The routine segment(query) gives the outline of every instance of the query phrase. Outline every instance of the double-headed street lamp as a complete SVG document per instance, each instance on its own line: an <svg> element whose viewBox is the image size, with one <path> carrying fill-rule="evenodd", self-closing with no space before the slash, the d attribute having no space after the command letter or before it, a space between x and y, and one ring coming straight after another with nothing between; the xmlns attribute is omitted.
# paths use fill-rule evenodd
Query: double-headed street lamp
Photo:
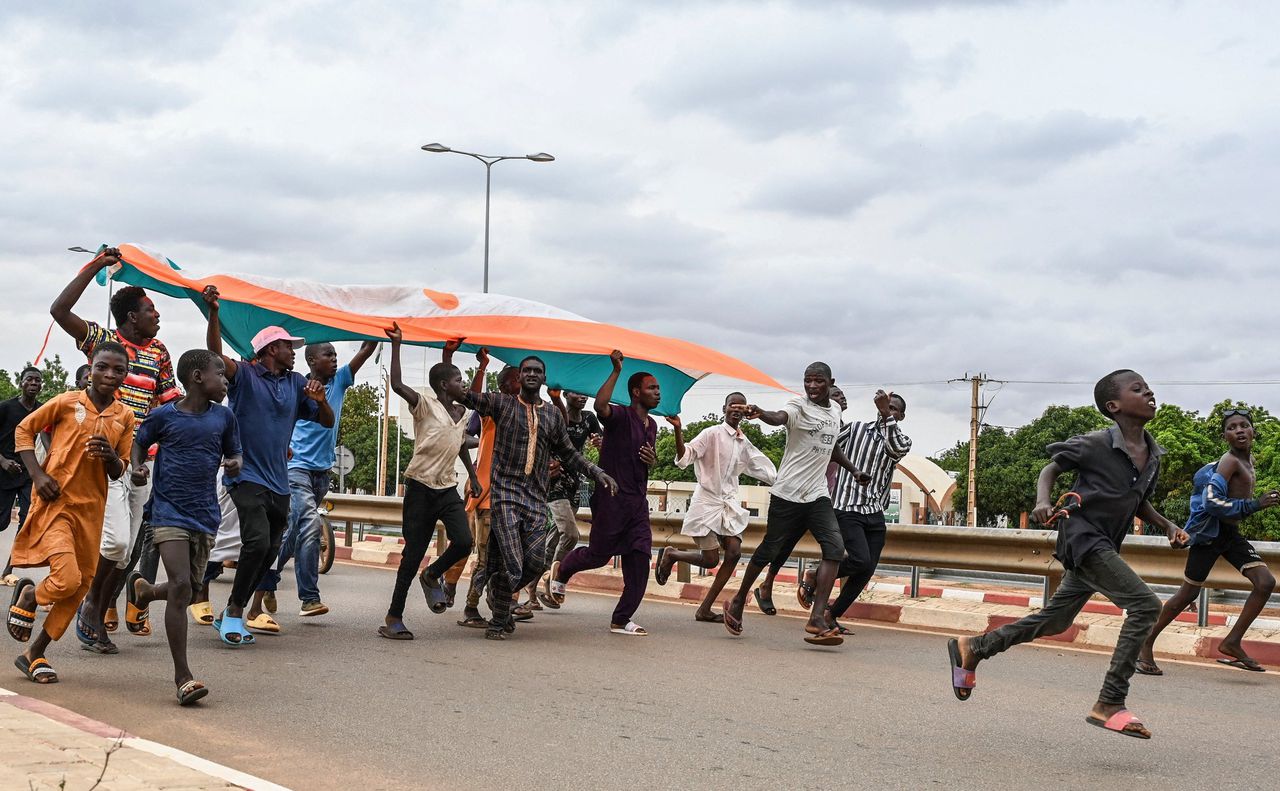
<svg viewBox="0 0 1280 791"><path fill-rule="evenodd" d="M492 165L500 161L514 159L524 159L536 162L554 162L555 157L545 152L519 156L498 156L484 155L453 149L438 143L432 143L420 147L425 151L436 153L456 153L471 157L483 163L486 168L486 190L485 213L483 292L488 293L489 275L489 237L490 215L491 174Z"/></svg>

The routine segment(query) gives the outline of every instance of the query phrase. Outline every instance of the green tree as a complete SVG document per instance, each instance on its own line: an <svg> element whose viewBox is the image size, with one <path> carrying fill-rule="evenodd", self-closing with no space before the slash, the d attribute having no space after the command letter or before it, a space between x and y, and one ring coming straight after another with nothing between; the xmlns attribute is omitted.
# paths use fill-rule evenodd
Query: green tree
<svg viewBox="0 0 1280 791"><path fill-rule="evenodd" d="M347 391L339 426L338 443L348 448L355 457L355 464L345 481L348 489L375 493L379 435L381 428L380 420L384 406L383 391L374 384L364 383L352 387ZM400 437L400 468L403 473L412 457L414 443L401 431L397 418L393 417L387 433L388 441L384 452L387 474L384 494L394 494L396 490L396 437Z"/></svg>

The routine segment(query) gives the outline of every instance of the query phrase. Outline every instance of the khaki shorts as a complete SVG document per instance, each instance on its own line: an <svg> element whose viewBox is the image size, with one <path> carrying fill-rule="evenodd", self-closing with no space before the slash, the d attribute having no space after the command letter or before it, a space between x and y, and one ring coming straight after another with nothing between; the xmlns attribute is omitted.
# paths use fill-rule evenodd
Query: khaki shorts
<svg viewBox="0 0 1280 791"><path fill-rule="evenodd" d="M703 535L691 536L699 550L711 550L720 548L720 538L715 532L709 532Z"/></svg>
<svg viewBox="0 0 1280 791"><path fill-rule="evenodd" d="M182 541L188 543L190 571L190 579L193 596L201 591L207 563L215 540L215 536L184 528L152 525L152 543L158 547L163 543L174 541Z"/></svg>

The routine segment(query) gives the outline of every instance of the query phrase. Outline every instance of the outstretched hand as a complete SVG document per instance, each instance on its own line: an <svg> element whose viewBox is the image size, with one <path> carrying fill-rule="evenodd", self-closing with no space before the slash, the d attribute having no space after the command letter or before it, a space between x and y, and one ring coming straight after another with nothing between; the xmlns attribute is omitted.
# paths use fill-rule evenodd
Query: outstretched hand
<svg viewBox="0 0 1280 791"><path fill-rule="evenodd" d="M742 405L740 409L743 419L757 419L763 414L763 410L758 405L752 404Z"/></svg>

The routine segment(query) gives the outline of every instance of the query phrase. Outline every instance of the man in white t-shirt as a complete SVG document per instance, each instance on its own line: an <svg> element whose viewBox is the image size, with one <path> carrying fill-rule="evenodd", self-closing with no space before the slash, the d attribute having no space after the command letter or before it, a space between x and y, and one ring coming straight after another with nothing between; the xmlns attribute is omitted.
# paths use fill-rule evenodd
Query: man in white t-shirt
<svg viewBox="0 0 1280 791"><path fill-rule="evenodd" d="M787 428L787 442L770 498L766 534L745 569L740 588L734 597L724 603L724 625L731 634L741 635L746 598L756 579L793 538L808 531L822 547L822 559L817 572L814 604L807 624L805 641L811 644L833 646L844 642L837 629L828 628L823 611L840 563L845 555L842 537L835 517L826 478L827 465L833 461L862 483L870 478L854 466L835 442L841 423L841 407L830 398L832 379L830 367L822 362L814 362L806 368L803 381L806 396L793 398L780 411L768 412L755 405L748 405L744 417Z"/></svg>

